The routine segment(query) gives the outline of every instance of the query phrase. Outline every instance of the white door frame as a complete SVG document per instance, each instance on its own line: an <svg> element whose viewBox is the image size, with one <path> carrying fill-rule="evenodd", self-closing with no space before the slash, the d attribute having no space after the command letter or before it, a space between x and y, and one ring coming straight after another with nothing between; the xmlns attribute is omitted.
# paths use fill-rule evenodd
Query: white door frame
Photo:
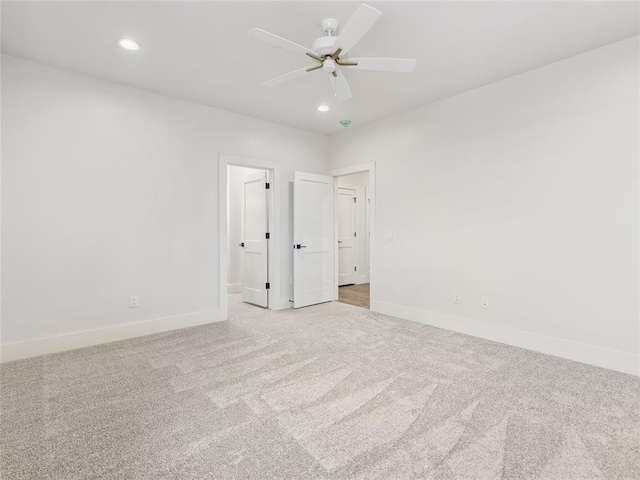
<svg viewBox="0 0 640 480"><path fill-rule="evenodd" d="M219 154L219 180L218 184L219 194L219 306L223 321L228 318L228 296L227 284L228 266L227 262L228 256L228 216L227 193L227 166L235 166L262 169L270 172L269 178L271 191L268 217L269 231L270 235L268 253L268 266L270 287L268 309L277 310L280 304L280 281L281 277L280 270L280 237L281 231L280 224L281 178L280 165L275 162L226 154Z"/></svg>
<svg viewBox="0 0 640 480"><path fill-rule="evenodd" d="M375 169L375 162L370 162L337 169L329 171L329 175L334 177L339 177L355 173L365 172L369 172L369 185L371 202L370 207L370 256L369 260L370 290L370 310L377 311L376 296L376 285L375 281L376 275L376 257L375 253L376 237L375 229L376 227L376 192ZM338 300L338 258L336 252L334 270L335 300ZM334 229L335 243L337 246L337 214L336 212ZM337 180L334 184L334 190L337 195Z"/></svg>

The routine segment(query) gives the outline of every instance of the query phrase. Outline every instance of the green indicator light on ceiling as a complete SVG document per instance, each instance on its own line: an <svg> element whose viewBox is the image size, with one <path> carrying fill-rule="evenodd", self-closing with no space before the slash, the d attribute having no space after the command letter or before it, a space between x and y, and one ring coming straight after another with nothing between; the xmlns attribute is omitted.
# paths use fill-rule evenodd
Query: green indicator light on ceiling
<svg viewBox="0 0 640 480"><path fill-rule="evenodd" d="M340 123L343 127L348 127L351 123L351 121L349 120L341 120Z"/></svg>

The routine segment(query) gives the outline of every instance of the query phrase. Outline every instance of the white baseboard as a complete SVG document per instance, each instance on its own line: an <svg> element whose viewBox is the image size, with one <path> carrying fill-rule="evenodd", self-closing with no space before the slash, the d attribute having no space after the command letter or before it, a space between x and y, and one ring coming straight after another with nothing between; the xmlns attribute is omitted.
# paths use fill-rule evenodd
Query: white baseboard
<svg viewBox="0 0 640 480"><path fill-rule="evenodd" d="M241 283L236 283L238 284L227 284L228 286L228 293L230 294L241 293L242 285Z"/></svg>
<svg viewBox="0 0 640 480"><path fill-rule="evenodd" d="M412 308L391 303L378 301L370 307L373 311L437 327L543 353L568 359L637 376L640 376L640 355L633 354L548 336L474 320Z"/></svg>
<svg viewBox="0 0 640 480"><path fill-rule="evenodd" d="M184 314L132 323L122 324L90 330L73 332L66 334L39 338L18 342L0 345L0 358L2 362L10 361L70 350L142 336L173 330L216 322L224 320L219 310L210 310Z"/></svg>

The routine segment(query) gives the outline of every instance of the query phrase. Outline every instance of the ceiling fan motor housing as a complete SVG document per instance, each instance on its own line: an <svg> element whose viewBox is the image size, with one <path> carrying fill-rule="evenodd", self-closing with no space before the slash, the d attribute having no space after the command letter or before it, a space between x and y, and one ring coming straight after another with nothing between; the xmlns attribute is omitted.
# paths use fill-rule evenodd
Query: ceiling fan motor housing
<svg viewBox="0 0 640 480"><path fill-rule="evenodd" d="M312 44L311 50L312 50L321 56L328 55L332 54L335 50L334 46L338 37L330 36L324 36L316 39Z"/></svg>

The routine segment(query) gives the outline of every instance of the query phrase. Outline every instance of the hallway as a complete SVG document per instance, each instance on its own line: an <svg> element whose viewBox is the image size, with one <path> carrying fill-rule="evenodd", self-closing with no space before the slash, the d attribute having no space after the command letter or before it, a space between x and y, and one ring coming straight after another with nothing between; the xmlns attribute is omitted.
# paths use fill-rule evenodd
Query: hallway
<svg viewBox="0 0 640 480"><path fill-rule="evenodd" d="M339 287L339 302L343 303L368 309L370 308L370 283L355 285L348 285Z"/></svg>

